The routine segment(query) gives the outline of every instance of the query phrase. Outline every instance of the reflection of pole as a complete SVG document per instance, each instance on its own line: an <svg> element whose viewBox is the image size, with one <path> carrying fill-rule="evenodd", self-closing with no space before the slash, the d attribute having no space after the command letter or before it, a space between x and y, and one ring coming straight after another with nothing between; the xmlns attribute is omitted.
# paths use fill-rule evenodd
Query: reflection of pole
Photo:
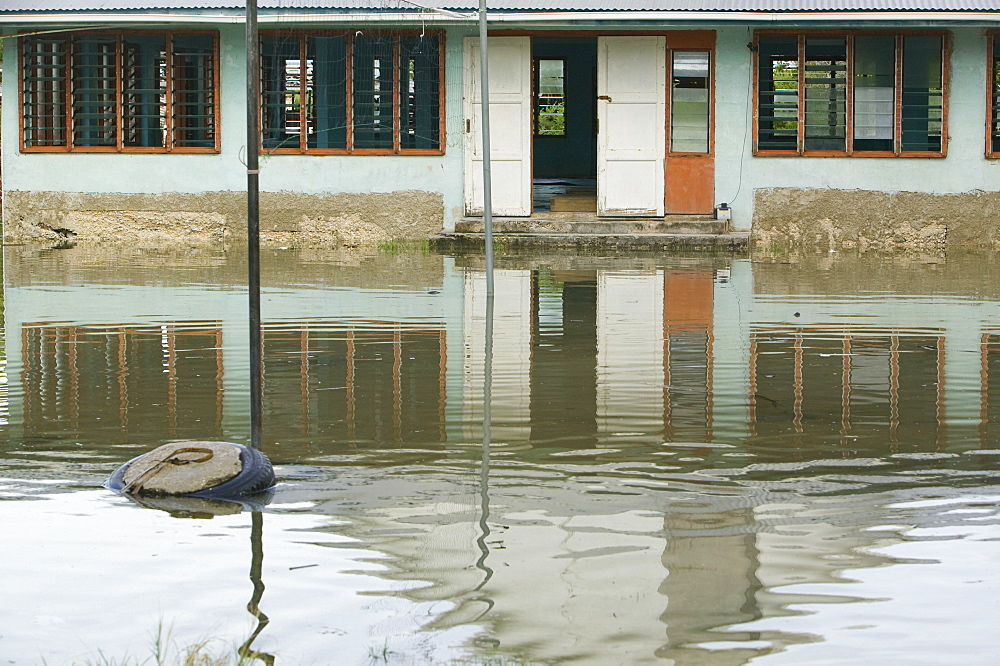
<svg viewBox="0 0 1000 666"><path fill-rule="evenodd" d="M489 299L493 289L493 235L492 212L490 133L488 62L488 38L486 4L486 0L480 0L479 8L480 69L482 141L483 169L483 204L487 291Z"/></svg>
<svg viewBox="0 0 1000 666"><path fill-rule="evenodd" d="M485 577L476 589L480 589L492 578L493 572L486 564L489 551L486 541L490 534L488 522L490 513L489 490L490 443L491 425L491 404L493 341L494 294L491 276L488 272L487 281L484 368L483 411L483 435L480 486L481 501L480 534L477 543L481 554L475 565L484 572Z"/></svg>
<svg viewBox="0 0 1000 666"><path fill-rule="evenodd" d="M260 325L260 275L259 252L259 166L258 162L259 92L259 48L256 0L246 0L247 93L247 208L249 320L250 391L251 447L259 450L261 446L262 422L262 351Z"/></svg>
<svg viewBox="0 0 1000 666"><path fill-rule="evenodd" d="M253 585L253 594L247 605L247 609L258 621L257 626L251 635L238 649L238 655L241 660L250 659L259 659L269 666L274 665L275 657L269 654L257 652L251 648L252 643L269 622L269 618L258 608L265 588L262 580L263 542L262 532L263 526L262 512L254 511L251 515L252 519L251 530L251 545L252 557L249 577Z"/></svg>

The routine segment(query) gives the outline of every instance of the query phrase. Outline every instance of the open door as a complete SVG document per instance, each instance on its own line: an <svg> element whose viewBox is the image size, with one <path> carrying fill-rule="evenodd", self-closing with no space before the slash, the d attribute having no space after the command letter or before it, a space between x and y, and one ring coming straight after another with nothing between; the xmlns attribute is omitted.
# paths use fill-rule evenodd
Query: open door
<svg viewBox="0 0 1000 666"><path fill-rule="evenodd" d="M666 63L665 36L606 36L598 39L598 214L602 216L642 216L659 217L664 215L664 182Z"/></svg>
<svg viewBox="0 0 1000 666"><path fill-rule="evenodd" d="M490 98L492 198L494 214L502 216L530 216L532 207L531 137L531 48L529 37L489 37L489 94ZM478 38L469 37L464 40L464 101L466 122L464 147L465 207L467 215L483 215L483 205L481 117L480 46Z"/></svg>

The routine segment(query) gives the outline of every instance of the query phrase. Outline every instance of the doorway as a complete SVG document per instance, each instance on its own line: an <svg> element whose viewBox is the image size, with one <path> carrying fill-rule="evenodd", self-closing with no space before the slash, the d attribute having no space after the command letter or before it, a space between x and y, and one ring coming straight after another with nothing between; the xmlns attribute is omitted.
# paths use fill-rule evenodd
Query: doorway
<svg viewBox="0 0 1000 666"><path fill-rule="evenodd" d="M489 56L492 203L494 215L517 217L560 210L607 218L661 218L667 214L711 214L714 200L714 31L670 31L651 35L510 35L490 37ZM483 198L478 38L467 37L464 44L465 128L464 157L466 215L482 215Z"/></svg>
<svg viewBox="0 0 1000 666"><path fill-rule="evenodd" d="M532 39L532 212L578 212L597 213L597 111L596 105L597 67L597 38L542 37Z"/></svg>

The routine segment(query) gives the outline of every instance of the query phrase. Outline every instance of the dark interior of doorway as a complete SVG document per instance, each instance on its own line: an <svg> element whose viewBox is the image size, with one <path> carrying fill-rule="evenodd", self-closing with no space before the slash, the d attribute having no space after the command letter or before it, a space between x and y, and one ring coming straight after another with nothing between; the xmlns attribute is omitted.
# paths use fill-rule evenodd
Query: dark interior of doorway
<svg viewBox="0 0 1000 666"><path fill-rule="evenodd" d="M563 37L537 37L532 39L533 61L533 211L538 212L553 211L596 212L597 147L596 142L596 96L597 38ZM561 85L552 74L561 71Z"/></svg>

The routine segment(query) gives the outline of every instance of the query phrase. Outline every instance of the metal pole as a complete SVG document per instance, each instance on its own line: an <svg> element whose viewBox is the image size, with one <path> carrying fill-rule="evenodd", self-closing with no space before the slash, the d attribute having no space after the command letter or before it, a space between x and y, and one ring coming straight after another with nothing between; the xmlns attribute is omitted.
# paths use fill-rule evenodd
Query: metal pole
<svg viewBox="0 0 1000 666"><path fill-rule="evenodd" d="M486 4L486 0L480 0L479 7L480 68L481 106L481 123L483 170L483 208L486 264L487 298L492 297L494 285L493 280L493 234L492 211L491 171L489 97L488 56L488 38Z"/></svg>
<svg viewBox="0 0 1000 666"><path fill-rule="evenodd" d="M257 0L246 0L247 94L247 163L247 221L248 261L250 393L250 444L253 449L261 449L262 421L262 350L260 320L260 263L259 240L259 113L260 61L257 16Z"/></svg>

